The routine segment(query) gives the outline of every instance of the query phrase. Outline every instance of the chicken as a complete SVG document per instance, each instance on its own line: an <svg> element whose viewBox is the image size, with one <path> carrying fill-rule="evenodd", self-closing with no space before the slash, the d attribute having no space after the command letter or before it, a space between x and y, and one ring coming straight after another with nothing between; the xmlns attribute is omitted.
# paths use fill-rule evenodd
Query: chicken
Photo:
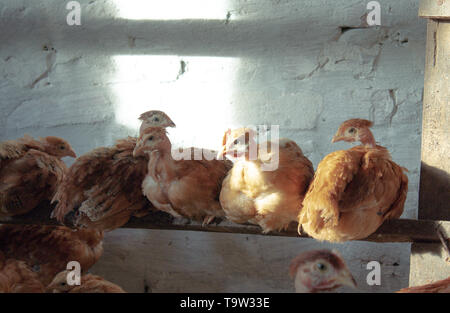
<svg viewBox="0 0 450 313"><path fill-rule="evenodd" d="M448 279L441 280L436 282L421 286L418 286L406 288L400 290L396 293L450 293L450 277L446 278Z"/></svg>
<svg viewBox="0 0 450 313"><path fill-rule="evenodd" d="M172 159L171 144L164 128L147 128L139 139L134 152L135 156L149 154L148 173L142 183L142 192L152 203L158 209L177 217L185 217L198 220L203 220L204 224L208 224L216 217L222 217L224 214L219 202L219 197L222 181L231 167L230 162L216 159L210 160L203 159L177 160ZM191 150L191 158L195 152Z"/></svg>
<svg viewBox="0 0 450 313"><path fill-rule="evenodd" d="M152 206L141 192L141 184L146 174L148 160L147 156L133 157L133 152L138 138L129 137L117 141L113 147L103 147L97 148L78 158L70 168L64 180L59 186L52 202L57 203L52 214L59 222L64 222L64 218L70 211L76 211L74 222L76 226L101 229L107 231L123 226L133 216L140 217L145 215L152 210ZM149 125L155 125L159 127L175 127L175 125L165 113L160 111L150 111L142 114L140 118L143 122L140 129L144 129Z"/></svg>
<svg viewBox="0 0 450 313"><path fill-rule="evenodd" d="M139 132L140 135L142 135L145 129L149 127L176 127L175 123L163 112L161 111L154 110L146 112L145 112L141 114L139 118L142 122Z"/></svg>
<svg viewBox="0 0 450 313"><path fill-rule="evenodd" d="M372 125L371 121L359 119L351 119L342 124L334 137L332 142L343 140L349 142L359 141L363 144L347 150L336 151L326 156L319 164L313 180L303 202L303 208L299 216L299 232L304 231L315 239L336 242L340 242L365 238L375 232L382 224L384 220L397 218L401 216L408 189L408 177L403 173L405 169L393 162L387 149L376 144L373 135L369 129Z"/></svg>
<svg viewBox="0 0 450 313"><path fill-rule="evenodd" d="M85 229L73 230L63 226L16 225L0 225L0 251L4 253L5 257L23 261L38 275L39 279L45 286L49 284L55 275L61 271L66 269L68 261L79 261L82 271L87 271L90 267L96 263L102 254L103 250L102 242L103 238L103 232L96 230Z"/></svg>
<svg viewBox="0 0 450 313"><path fill-rule="evenodd" d="M264 233L272 231L285 229L292 222L297 221L303 197L314 174L313 165L303 154L301 149L293 140L281 139L278 144L274 142L267 142L263 144L270 146L265 152L261 145L257 145L255 140L256 132L247 128L241 128L233 131L229 130L225 133L221 155L233 156L238 158L233 167L223 182L220 198L220 202L228 219L237 223L244 223L248 222L260 225ZM264 170L263 164L276 159L278 150L279 163L277 168L270 170ZM253 146L256 151L252 152ZM253 152L255 157L251 158Z"/></svg>
<svg viewBox="0 0 450 313"><path fill-rule="evenodd" d="M356 289L356 282L351 273L348 269L344 261L336 251L324 250L314 250L305 252L293 259L290 266L290 275L294 280L296 293L314 293L318 292L331 291L342 286L348 286Z"/></svg>
<svg viewBox="0 0 450 313"><path fill-rule="evenodd" d="M38 278L38 274L34 273L25 262L13 259L6 259L5 255L0 251L0 293L41 293L45 290L44 286Z"/></svg>
<svg viewBox="0 0 450 313"><path fill-rule="evenodd" d="M56 137L47 137L36 140L26 134L24 137L16 140L7 141L0 143L0 216L11 216L24 214L32 210L41 202L45 200L51 200L56 189L57 184L62 180L67 170L67 168L61 158L66 156L77 157L69 144L63 139Z"/></svg>
<svg viewBox="0 0 450 313"><path fill-rule="evenodd" d="M125 291L120 287L106 280L99 276L90 274L85 275L81 276L80 285L69 285L67 282L67 277L70 272L66 270L61 272L57 274L51 283L47 286L46 291L51 293L125 293Z"/></svg>

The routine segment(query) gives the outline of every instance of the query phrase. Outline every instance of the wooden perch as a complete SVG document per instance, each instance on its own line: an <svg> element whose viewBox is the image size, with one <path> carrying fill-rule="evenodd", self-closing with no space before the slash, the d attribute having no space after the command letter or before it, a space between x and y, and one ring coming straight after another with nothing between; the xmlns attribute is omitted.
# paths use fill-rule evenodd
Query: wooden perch
<svg viewBox="0 0 450 313"><path fill-rule="evenodd" d="M374 242L407 242L430 243L440 243L441 240L437 232L438 228L447 239L450 234L450 221L410 220L412 219L399 219L387 221L379 228L377 232L363 240ZM200 223L183 219L177 219L163 212L158 211L141 218L131 218L131 220L121 228L172 230L197 231L242 234L262 235L260 226L245 224L246 225L237 224L224 220L204 226ZM43 203L33 211L24 215L12 217L0 217L0 223L7 224L27 224L50 225L60 225L57 221L49 218L52 206L47 203ZM307 235L298 235L297 230L297 224L293 223L288 230L281 232L272 232L265 235L272 236L299 237L309 238ZM70 218L66 226L71 227Z"/></svg>

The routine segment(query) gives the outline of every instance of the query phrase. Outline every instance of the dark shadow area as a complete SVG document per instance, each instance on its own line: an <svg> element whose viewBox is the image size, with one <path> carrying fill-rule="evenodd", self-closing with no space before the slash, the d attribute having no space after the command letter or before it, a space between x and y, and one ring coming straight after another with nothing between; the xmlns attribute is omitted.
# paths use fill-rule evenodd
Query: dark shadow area
<svg viewBox="0 0 450 313"><path fill-rule="evenodd" d="M419 210L418 215L420 219L439 220L450 220L450 176L447 172L422 162L421 165L420 182L419 205Z"/></svg>

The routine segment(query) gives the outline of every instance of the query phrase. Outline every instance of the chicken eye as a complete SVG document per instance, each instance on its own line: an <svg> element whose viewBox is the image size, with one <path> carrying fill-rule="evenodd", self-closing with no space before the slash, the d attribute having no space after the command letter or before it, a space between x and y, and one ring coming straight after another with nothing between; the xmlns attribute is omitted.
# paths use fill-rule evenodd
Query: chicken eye
<svg viewBox="0 0 450 313"><path fill-rule="evenodd" d="M350 128L348 132L351 134L355 133L356 131L356 129L354 128Z"/></svg>
<svg viewBox="0 0 450 313"><path fill-rule="evenodd" d="M154 136L150 136L148 139L148 141L152 141L154 138Z"/></svg>
<svg viewBox="0 0 450 313"><path fill-rule="evenodd" d="M239 140L237 139L233 142L235 146L236 145L239 143Z"/></svg>
<svg viewBox="0 0 450 313"><path fill-rule="evenodd" d="M325 264L321 263L317 263L316 266L319 271L323 272L327 270L327 266Z"/></svg>
<svg viewBox="0 0 450 313"><path fill-rule="evenodd" d="M65 148L65 146L60 146L59 148L60 150L64 150Z"/></svg>
<svg viewBox="0 0 450 313"><path fill-rule="evenodd" d="M156 122L159 122L159 118L157 117L156 116L153 120Z"/></svg>

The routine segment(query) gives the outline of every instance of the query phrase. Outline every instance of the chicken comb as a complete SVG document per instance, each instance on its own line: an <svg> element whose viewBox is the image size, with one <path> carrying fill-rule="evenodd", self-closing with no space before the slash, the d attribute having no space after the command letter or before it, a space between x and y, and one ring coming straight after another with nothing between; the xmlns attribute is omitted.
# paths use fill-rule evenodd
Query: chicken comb
<svg viewBox="0 0 450 313"><path fill-rule="evenodd" d="M373 126L373 122L372 121L358 118L353 118L355 119L351 119L347 120L341 124L340 129L342 129L347 128L351 126L357 128L369 128Z"/></svg>

